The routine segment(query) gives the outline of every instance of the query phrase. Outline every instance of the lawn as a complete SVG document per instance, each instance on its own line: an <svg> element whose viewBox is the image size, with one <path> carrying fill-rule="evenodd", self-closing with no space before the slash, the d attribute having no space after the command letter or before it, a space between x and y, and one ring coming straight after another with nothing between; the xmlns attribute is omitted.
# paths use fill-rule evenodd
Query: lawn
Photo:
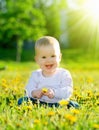
<svg viewBox="0 0 99 130"><path fill-rule="evenodd" d="M0 70L0 130L33 130L31 129L38 130L92 130L99 129L99 62L95 60L94 63L92 60L88 59L87 55L86 58L81 55L76 54L76 56L70 54L68 58L64 51L63 52L63 58L62 62L60 66L69 69L72 75L74 84L74 91L71 100L77 101L80 105L79 109L70 108L72 109L67 109L66 105L62 105L62 106L58 108L54 108L43 107L45 106L40 107L39 105L32 105L30 101L27 106L25 103L20 106L17 105L17 102L18 98L24 96L24 88L32 71L38 68L38 66L33 62L35 61L26 61L19 63L17 63L14 61L9 60L5 61L0 61L0 67L5 66L5 70Z"/></svg>

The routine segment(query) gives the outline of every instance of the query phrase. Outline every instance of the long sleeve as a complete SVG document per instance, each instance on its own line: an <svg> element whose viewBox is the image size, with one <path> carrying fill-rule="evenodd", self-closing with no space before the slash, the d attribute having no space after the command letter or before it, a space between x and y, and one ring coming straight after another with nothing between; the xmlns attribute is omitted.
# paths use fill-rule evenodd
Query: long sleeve
<svg viewBox="0 0 99 130"><path fill-rule="evenodd" d="M60 87L59 87L55 89L54 90L55 94L55 98L68 99L69 99L72 94L73 90L73 83L71 75L69 71L63 71L63 72L60 78L61 78Z"/></svg>
<svg viewBox="0 0 99 130"><path fill-rule="evenodd" d="M61 68L58 68L56 72L53 76L48 77L44 77L42 74L42 71L40 70L34 71L30 77L30 78L26 86L26 93L28 97L32 97L31 93L33 90L42 89L44 87L48 88L49 89L53 89L55 93L55 94L54 98L48 98L47 96L43 96L39 99L42 101L52 103L57 102L62 99L69 99L72 94L73 88L73 84L71 75L69 71Z"/></svg>
<svg viewBox="0 0 99 130"><path fill-rule="evenodd" d="M35 80L37 80L35 72L33 72L30 77L28 82L25 88L26 92L26 94L28 97L32 97L31 92L36 89L38 88L36 88L37 86L37 81Z"/></svg>

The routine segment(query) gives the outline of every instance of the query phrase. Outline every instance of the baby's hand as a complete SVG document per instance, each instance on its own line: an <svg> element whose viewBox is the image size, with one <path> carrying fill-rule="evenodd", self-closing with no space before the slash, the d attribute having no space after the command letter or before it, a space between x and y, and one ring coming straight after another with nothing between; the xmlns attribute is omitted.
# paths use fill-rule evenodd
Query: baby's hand
<svg viewBox="0 0 99 130"><path fill-rule="evenodd" d="M49 97L50 98L54 98L54 93L53 89L47 89L47 91L42 93L44 94L42 95Z"/></svg>
<svg viewBox="0 0 99 130"><path fill-rule="evenodd" d="M43 90L40 89L32 91L32 97L40 99L43 95L42 91Z"/></svg>

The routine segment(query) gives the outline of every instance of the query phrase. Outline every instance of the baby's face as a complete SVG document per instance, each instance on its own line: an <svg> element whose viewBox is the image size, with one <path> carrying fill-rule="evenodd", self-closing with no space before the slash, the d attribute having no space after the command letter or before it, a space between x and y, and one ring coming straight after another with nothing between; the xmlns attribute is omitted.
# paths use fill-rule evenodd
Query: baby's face
<svg viewBox="0 0 99 130"><path fill-rule="evenodd" d="M54 74L56 70L57 66L58 67L61 60L61 56L59 48L58 48L54 46L50 45L48 46L43 46L39 48L36 52L36 56L35 59L36 61L39 65L42 70L43 75L46 76L50 76Z"/></svg>

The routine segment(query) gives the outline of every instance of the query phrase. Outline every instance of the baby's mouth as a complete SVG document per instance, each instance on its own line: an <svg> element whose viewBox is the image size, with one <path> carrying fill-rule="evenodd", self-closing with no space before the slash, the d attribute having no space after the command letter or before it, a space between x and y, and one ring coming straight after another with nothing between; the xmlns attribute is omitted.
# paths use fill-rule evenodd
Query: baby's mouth
<svg viewBox="0 0 99 130"><path fill-rule="evenodd" d="M47 69L51 69L53 66L53 64L49 64L51 65L45 65Z"/></svg>

